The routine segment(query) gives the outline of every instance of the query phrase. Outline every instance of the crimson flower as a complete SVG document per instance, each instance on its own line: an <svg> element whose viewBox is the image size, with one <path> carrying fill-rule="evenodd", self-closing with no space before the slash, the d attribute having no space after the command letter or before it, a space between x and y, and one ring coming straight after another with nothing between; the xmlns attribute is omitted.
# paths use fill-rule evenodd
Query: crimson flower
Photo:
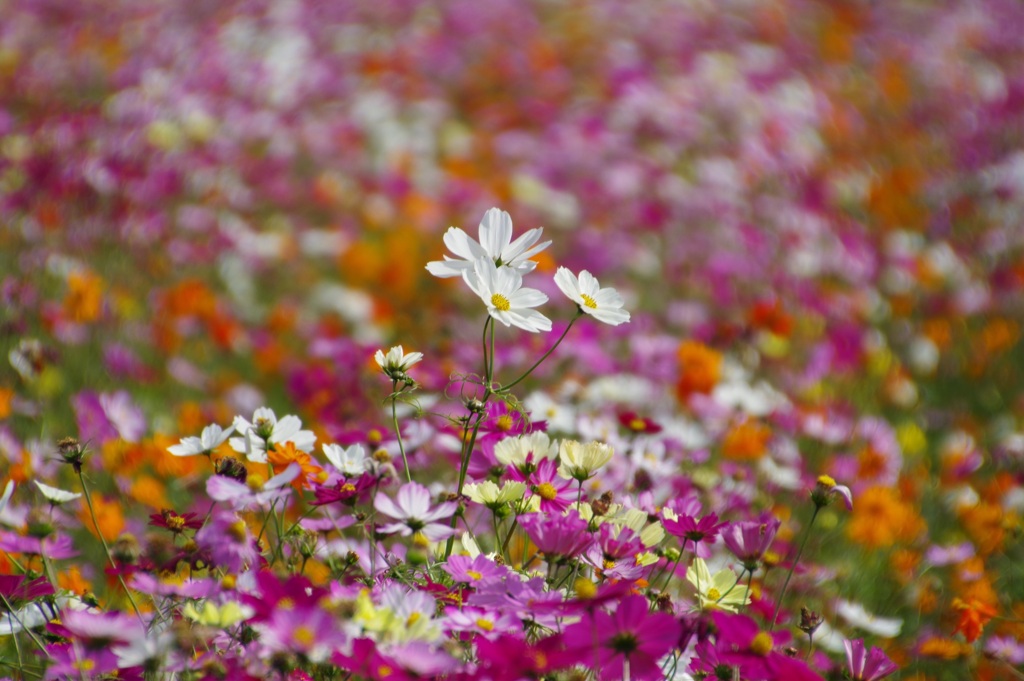
<svg viewBox="0 0 1024 681"><path fill-rule="evenodd" d="M169 509L163 509L158 513L150 514L150 525L167 529L175 535L183 533L185 529L198 529L202 527L203 523L196 513L189 513L181 514Z"/></svg>

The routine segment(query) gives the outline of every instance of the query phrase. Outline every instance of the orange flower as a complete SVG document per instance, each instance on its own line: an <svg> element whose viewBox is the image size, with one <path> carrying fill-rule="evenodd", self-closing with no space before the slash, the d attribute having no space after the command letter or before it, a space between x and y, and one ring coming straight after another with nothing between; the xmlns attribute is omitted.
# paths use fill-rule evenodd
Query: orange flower
<svg viewBox="0 0 1024 681"><path fill-rule="evenodd" d="M313 460L309 454L295 448L293 442L287 442L282 444L275 444L267 453L268 460L274 468L275 474L279 474L291 463L298 463L302 471L298 477L293 481L293 486L297 489L304 487L309 487L309 478L312 477L316 482L324 483L329 475Z"/></svg>
<svg viewBox="0 0 1024 681"><path fill-rule="evenodd" d="M968 642L974 642L979 638L985 625L992 617L996 616L997 612L994 608L976 599L965 601L955 597L951 605L960 615L953 633L962 632Z"/></svg>
<svg viewBox="0 0 1024 681"><path fill-rule="evenodd" d="M132 484L129 493L133 499L154 509L168 508L172 505L166 498L164 485L158 480L152 477L143 475L136 478Z"/></svg>
<svg viewBox="0 0 1024 681"><path fill-rule="evenodd" d="M100 494L92 494L92 501L95 512L96 520L94 525L87 503L83 497L81 501L80 519L86 528L95 535L102 534L103 538L109 542L113 541L124 531L125 523L120 503L116 500L108 500Z"/></svg>
<svg viewBox="0 0 1024 681"><path fill-rule="evenodd" d="M0 419L5 419L11 414L11 404L14 394L12 390L5 388L0 388Z"/></svg>
<svg viewBox="0 0 1024 681"><path fill-rule="evenodd" d="M59 573L57 576L58 585L63 589L70 591L80 596L89 592L92 588L91 583L82 576L78 566L71 566L67 571Z"/></svg>
<svg viewBox="0 0 1024 681"><path fill-rule="evenodd" d="M720 376L722 357L720 353L697 341L688 340L682 342L677 351L677 355L680 365L680 378L677 384L676 390L680 400L685 400L693 393L710 393L719 380Z"/></svg>
<svg viewBox="0 0 1024 681"><path fill-rule="evenodd" d="M859 494L850 520L847 526L847 533L851 540L872 548L890 547L898 541L911 541L925 531L925 523L911 506L900 499L893 488L875 486L868 488Z"/></svg>
<svg viewBox="0 0 1024 681"><path fill-rule="evenodd" d="M722 453L725 457L736 460L749 461L759 459L765 453L768 442L772 435L771 429L754 419L744 419L732 427L726 434L722 443Z"/></svg>
<svg viewBox="0 0 1024 681"><path fill-rule="evenodd" d="M1000 549L1005 538L1004 519L1004 511L1002 507L985 501L981 501L975 505L958 508L960 520L968 534L975 544L979 552L984 555L990 554Z"/></svg>
<svg viewBox="0 0 1024 681"><path fill-rule="evenodd" d="M919 648L920 655L927 657L934 657L947 660L954 660L960 657L968 655L972 652L973 648L967 644L963 644L951 639L937 637L933 637L924 641Z"/></svg>
<svg viewBox="0 0 1024 681"><path fill-rule="evenodd" d="M73 273L68 276L68 291L63 302L64 311L68 318L75 322L84 323L95 321L100 316L102 305L102 279L95 275L87 273Z"/></svg>

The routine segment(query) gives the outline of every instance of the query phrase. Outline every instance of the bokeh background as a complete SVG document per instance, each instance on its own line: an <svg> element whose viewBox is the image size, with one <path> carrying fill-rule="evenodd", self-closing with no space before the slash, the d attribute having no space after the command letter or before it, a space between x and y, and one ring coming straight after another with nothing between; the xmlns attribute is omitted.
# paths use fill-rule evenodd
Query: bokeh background
<svg viewBox="0 0 1024 681"><path fill-rule="evenodd" d="M56 439L71 434L93 441L125 477L119 493L144 505L191 465L159 456L176 439L264 404L298 415L326 440L384 419L372 351L397 342L427 355L418 379L440 393L451 374L477 362L482 309L460 282L434 280L423 266L442 257L444 229L457 224L473 235L486 208L509 210L518 232L542 225L552 242L530 283L559 299L551 278L557 265L589 270L625 295L634 322L622 327L577 329L532 385L548 389L628 372L661 388L635 405L640 411L687 411L739 367L751 386L762 380L789 403L788 416L836 427L836 437L785 438L809 464L854 487L861 528L844 534L867 575L851 587L876 611L905 618L903 633L887 651L905 667L902 678L1012 678L976 644L953 634L953 598L976 597L997 607L1003 618L986 633L1021 652L1024 586L1018 515L1024 504L1024 410L1021 333L1024 290L1024 5L1017 0L717 0L222 2L1 0L0 19L0 475L24 481L46 467ZM787 426L766 418L728 430L733 461L769 458ZM552 339L508 332L500 361L514 365L545 350ZM970 547L960 562L928 563L928 548ZM564 301L550 310L558 331L572 313ZM796 497L782 487L779 505Z"/></svg>

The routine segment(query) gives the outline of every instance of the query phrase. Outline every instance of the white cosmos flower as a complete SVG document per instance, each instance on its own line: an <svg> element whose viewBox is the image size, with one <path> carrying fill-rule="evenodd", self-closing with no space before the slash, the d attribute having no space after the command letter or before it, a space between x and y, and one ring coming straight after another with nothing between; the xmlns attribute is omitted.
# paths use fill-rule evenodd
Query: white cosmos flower
<svg viewBox="0 0 1024 681"><path fill-rule="evenodd" d="M750 599L745 588L737 583L739 578L729 569L723 569L712 575L703 559L696 557L686 575L686 579L694 586L703 608L711 608L736 613L739 606L744 606L750 603Z"/></svg>
<svg viewBox="0 0 1024 681"><path fill-rule="evenodd" d="M536 263L528 259L545 249L551 242L537 243L543 232L542 228L531 229L512 242L512 222L509 214L497 208L491 208L485 214L479 226L480 243L474 240L460 228L450 227L443 238L448 249L460 259L455 259L445 255L443 261L430 261L426 267L432 275L443 278L460 276L466 271L472 271L476 260L480 258L487 258L497 266L510 268L524 275L536 268Z"/></svg>
<svg viewBox="0 0 1024 681"><path fill-rule="evenodd" d="M542 459L556 459L558 452L557 444L551 441L549 436L544 431L535 431L527 434L503 439L494 445L494 456L502 465L522 468L528 461L534 465L539 464Z"/></svg>
<svg viewBox="0 0 1024 681"><path fill-rule="evenodd" d="M43 495L51 504L58 505L80 498L82 494L65 491L45 484L38 481L33 481Z"/></svg>
<svg viewBox="0 0 1024 681"><path fill-rule="evenodd" d="M479 258L473 265L472 270L464 270L462 275L467 284L481 299L485 304L491 317L507 326L515 326L530 332L551 331L551 320L532 308L548 301L547 296L538 290L522 287L522 276L515 270L503 267L499 268L487 258Z"/></svg>
<svg viewBox="0 0 1024 681"><path fill-rule="evenodd" d="M267 463L265 444L274 444L291 442L301 451L308 453L312 451L316 438L312 431L301 429L302 422L297 416L287 415L278 421L272 408L262 407L255 410L252 423L239 416L235 416L233 428L242 436L229 439L229 444L237 452L245 454L248 460L258 463Z"/></svg>
<svg viewBox="0 0 1024 681"><path fill-rule="evenodd" d="M323 444L322 449L324 454L335 469L347 477L361 476L366 470L366 455L363 446L357 443L346 448L336 444Z"/></svg>
<svg viewBox="0 0 1024 681"><path fill-rule="evenodd" d="M613 450L609 445L595 441L584 444L573 440L563 440L560 444L559 452L560 464L558 471L559 476L566 479L586 480L598 469L605 465L613 457Z"/></svg>
<svg viewBox="0 0 1024 681"><path fill-rule="evenodd" d="M374 357L376 362L388 377L396 377L396 374L404 374L412 366L422 360L423 354L419 352L415 352L405 353L402 346L398 345L391 348L386 354L381 350L377 350Z"/></svg>
<svg viewBox="0 0 1024 681"><path fill-rule="evenodd" d="M843 599L838 599L835 608L837 615L849 624L882 638L894 638L898 636L902 627L903 620L899 618L887 618L878 616L868 612L862 604L856 603Z"/></svg>
<svg viewBox="0 0 1024 681"><path fill-rule="evenodd" d="M182 438L179 444L168 447L168 451L175 456L183 457L201 454L208 455L227 440L234 431L234 426L230 426L227 430L222 430L218 424L212 424L205 427L198 438L193 436Z"/></svg>
<svg viewBox="0 0 1024 681"><path fill-rule="evenodd" d="M598 280L586 270L582 270L578 277L565 267L560 267L556 273L554 279L560 290L585 313L604 323L617 326L630 320L630 313L622 309L623 301L618 292L613 287L600 288Z"/></svg>

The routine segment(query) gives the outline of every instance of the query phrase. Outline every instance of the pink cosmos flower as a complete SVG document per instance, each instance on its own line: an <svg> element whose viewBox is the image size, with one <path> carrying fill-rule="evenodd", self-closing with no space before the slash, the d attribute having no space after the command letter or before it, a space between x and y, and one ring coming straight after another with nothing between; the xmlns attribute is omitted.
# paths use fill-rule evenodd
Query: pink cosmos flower
<svg viewBox="0 0 1024 681"><path fill-rule="evenodd" d="M483 555L479 555L474 558L461 555L452 555L445 564L440 567L449 574L455 582L459 582L475 586L500 581L509 571L507 567L498 565L491 559Z"/></svg>
<svg viewBox="0 0 1024 681"><path fill-rule="evenodd" d="M628 665L628 678L640 681L663 677L658 661L674 648L679 638L681 627L673 616L662 613L650 613L649 603L643 596L629 596L621 601L613 614L598 609L579 622L568 627L563 634L566 652L594 670L601 681L626 678Z"/></svg>
<svg viewBox="0 0 1024 681"><path fill-rule="evenodd" d="M234 513L215 512L207 523L195 534L195 540L199 548L207 552L215 565L223 568L232 573L237 573L246 567L254 565L258 556L255 540L246 523Z"/></svg>
<svg viewBox="0 0 1024 681"><path fill-rule="evenodd" d="M757 521L746 521L731 523L721 533L722 540L729 549L744 565L749 571L755 569L758 562L771 545L781 524L779 519L767 514Z"/></svg>
<svg viewBox="0 0 1024 681"><path fill-rule="evenodd" d="M403 536L409 536L419 532L432 541L439 541L454 534L454 529L436 521L450 516L457 508L457 502L444 502L432 509L430 494L426 487L414 482L408 482L399 489L393 502L386 494L379 493L374 500L374 506L378 512L395 520L379 527L378 531L383 534L397 533Z"/></svg>
<svg viewBox="0 0 1024 681"><path fill-rule="evenodd" d="M849 670L854 681L876 681L889 675L898 670L898 666L890 660L880 648L872 647L870 652L866 651L863 640L858 638L857 640L844 640L844 644Z"/></svg>
<svg viewBox="0 0 1024 681"><path fill-rule="evenodd" d="M292 493L290 483L298 477L302 470L298 463L290 463L286 469L266 482L261 488L254 490L247 484L222 475L214 475L207 479L207 493L211 499L228 503L236 511L250 510L258 508L267 509L273 504L289 497Z"/></svg>
<svg viewBox="0 0 1024 681"><path fill-rule="evenodd" d="M788 637L783 633L770 634L762 630L753 619L747 616L716 611L711 614L718 632L715 647L718 660L739 668L742 678L754 681L784 680L789 681L821 681L821 677L813 672L805 663L789 657L776 650L777 646Z"/></svg>
<svg viewBox="0 0 1024 681"><path fill-rule="evenodd" d="M573 510L564 516L542 513L531 514L520 517L519 521L524 530L541 552L547 556L574 557L584 552L594 539L588 530L588 522L581 517L577 511Z"/></svg>
<svg viewBox="0 0 1024 681"><path fill-rule="evenodd" d="M684 550L690 545L697 557L706 558L710 556L710 550L708 545L713 544L720 530L727 523L719 522L718 515L713 512L699 519L691 515L682 515L676 518L665 517L662 523L667 533L680 538Z"/></svg>
<svg viewBox="0 0 1024 681"><path fill-rule="evenodd" d="M467 606L465 607L449 607L445 609L444 627L451 632L468 633L473 633L488 639L494 639L508 632L513 631L521 627L521 622L510 614L479 607Z"/></svg>
<svg viewBox="0 0 1024 681"><path fill-rule="evenodd" d="M572 489L575 485L573 480L564 479L557 474L558 468L556 461L549 459L544 459L538 465L536 470L529 476L528 481L533 491L540 499L539 506L542 513L560 513L566 510L576 499L577 493Z"/></svg>

